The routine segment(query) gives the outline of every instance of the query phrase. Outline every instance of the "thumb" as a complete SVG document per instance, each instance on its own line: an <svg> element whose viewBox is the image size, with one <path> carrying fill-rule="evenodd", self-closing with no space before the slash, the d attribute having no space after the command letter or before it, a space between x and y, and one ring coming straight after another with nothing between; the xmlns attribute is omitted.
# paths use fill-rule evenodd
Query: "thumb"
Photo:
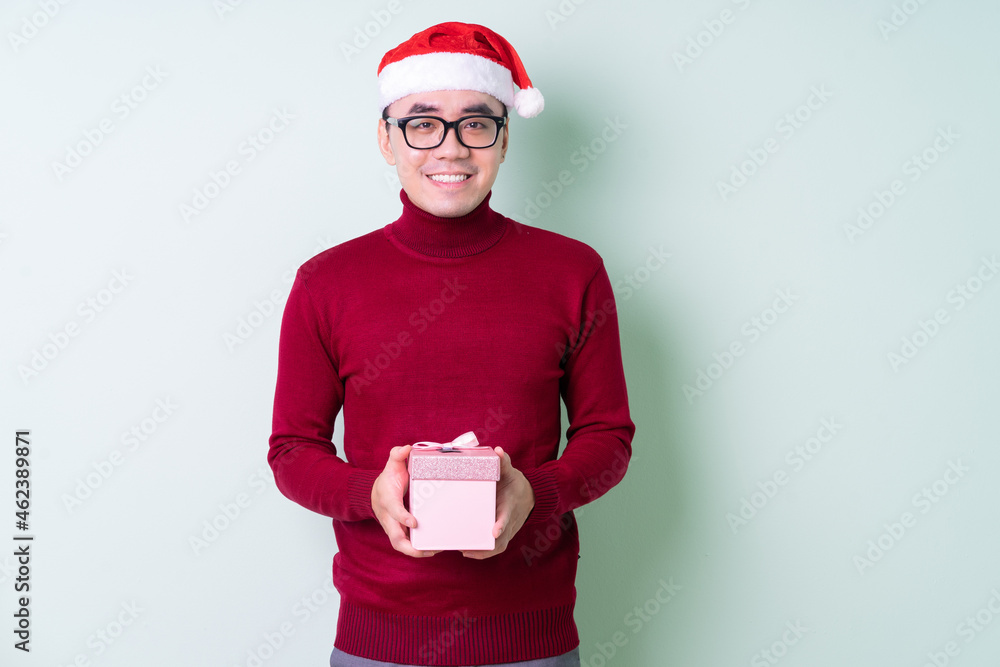
<svg viewBox="0 0 1000 667"><path fill-rule="evenodd" d="M406 461L411 448L410 444L405 446L398 446L391 448L389 455L389 460L397 464L404 464Z"/></svg>
<svg viewBox="0 0 1000 667"><path fill-rule="evenodd" d="M499 446L494 450L500 458L500 464L501 468L500 472L502 477L510 473L513 469L512 463L509 455Z"/></svg>

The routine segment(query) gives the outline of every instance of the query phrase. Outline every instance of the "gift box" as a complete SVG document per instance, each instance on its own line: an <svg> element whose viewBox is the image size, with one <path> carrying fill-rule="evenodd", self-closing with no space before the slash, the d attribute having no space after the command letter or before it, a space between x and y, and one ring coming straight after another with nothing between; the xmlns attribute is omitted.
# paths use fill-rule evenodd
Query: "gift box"
<svg viewBox="0 0 1000 667"><path fill-rule="evenodd" d="M447 443L415 442L408 457L409 487L409 510L418 524L408 532L413 547L420 550L491 550L496 547L492 532L496 519L496 483L500 477L500 458L490 447L479 445L474 433L470 431Z"/></svg>

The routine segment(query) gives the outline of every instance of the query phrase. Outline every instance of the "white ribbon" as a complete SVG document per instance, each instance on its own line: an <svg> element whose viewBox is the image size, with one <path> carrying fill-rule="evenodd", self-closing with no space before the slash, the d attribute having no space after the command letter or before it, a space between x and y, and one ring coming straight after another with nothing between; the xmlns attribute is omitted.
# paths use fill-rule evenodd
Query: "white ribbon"
<svg viewBox="0 0 1000 667"><path fill-rule="evenodd" d="M439 449L443 451L454 451L459 449L472 448L480 446L478 440L473 431L469 431L460 435L450 442L444 443L440 443L428 441L422 441L412 444L413 449Z"/></svg>

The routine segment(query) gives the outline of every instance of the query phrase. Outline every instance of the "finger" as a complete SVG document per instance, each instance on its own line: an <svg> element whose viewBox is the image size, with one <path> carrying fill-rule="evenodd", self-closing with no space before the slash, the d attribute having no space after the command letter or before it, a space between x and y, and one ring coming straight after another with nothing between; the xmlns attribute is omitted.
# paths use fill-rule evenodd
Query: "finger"
<svg viewBox="0 0 1000 667"><path fill-rule="evenodd" d="M391 497L384 502L384 508L390 519L401 525L411 528L416 527L417 523L415 518L404 506L400 498Z"/></svg>
<svg viewBox="0 0 1000 667"><path fill-rule="evenodd" d="M397 464L401 464L405 462L411 449L410 444L405 446L398 446L390 448L389 460Z"/></svg>
<svg viewBox="0 0 1000 667"><path fill-rule="evenodd" d="M511 461L510 456L505 453L501 446L497 446L494 450L500 458L501 462L501 468L513 468Z"/></svg>
<svg viewBox="0 0 1000 667"><path fill-rule="evenodd" d="M512 464L512 461L509 455L503 451L501 447L497 447L495 450L500 457L500 474L499 487L506 487L511 481L516 471Z"/></svg>
<svg viewBox="0 0 1000 667"><path fill-rule="evenodd" d="M509 509L505 503L497 506L497 517L492 532L494 538L496 539L500 537L510 522L510 514Z"/></svg>
<svg viewBox="0 0 1000 667"><path fill-rule="evenodd" d="M387 508L392 519L398 523L408 528L415 528L417 524L415 517L401 505L397 505L399 506Z"/></svg>
<svg viewBox="0 0 1000 667"><path fill-rule="evenodd" d="M425 551L414 549L406 533L400 524L389 521L390 525L385 527L385 531L394 549L406 555L419 558L432 556L440 552L438 551Z"/></svg>
<svg viewBox="0 0 1000 667"><path fill-rule="evenodd" d="M510 541L506 539L497 540L494 550L472 550L462 551L462 555L468 558L480 560L492 557L505 551Z"/></svg>
<svg viewBox="0 0 1000 667"><path fill-rule="evenodd" d="M409 479L405 462L411 449L411 445L391 447L386 467L390 474L382 474L391 491L387 489L379 494L385 511L396 521L410 527L415 527L416 523L415 519L405 508L403 504L403 496L407 490Z"/></svg>

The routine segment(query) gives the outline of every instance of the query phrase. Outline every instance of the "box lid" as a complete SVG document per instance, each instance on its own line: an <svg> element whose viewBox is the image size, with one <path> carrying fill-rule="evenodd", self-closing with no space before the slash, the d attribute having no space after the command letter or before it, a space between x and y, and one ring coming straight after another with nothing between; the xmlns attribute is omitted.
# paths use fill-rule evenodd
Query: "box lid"
<svg viewBox="0 0 1000 667"><path fill-rule="evenodd" d="M484 446L449 449L412 449L409 454L408 467L410 479L465 480L499 481L500 476L500 458L492 448Z"/></svg>

